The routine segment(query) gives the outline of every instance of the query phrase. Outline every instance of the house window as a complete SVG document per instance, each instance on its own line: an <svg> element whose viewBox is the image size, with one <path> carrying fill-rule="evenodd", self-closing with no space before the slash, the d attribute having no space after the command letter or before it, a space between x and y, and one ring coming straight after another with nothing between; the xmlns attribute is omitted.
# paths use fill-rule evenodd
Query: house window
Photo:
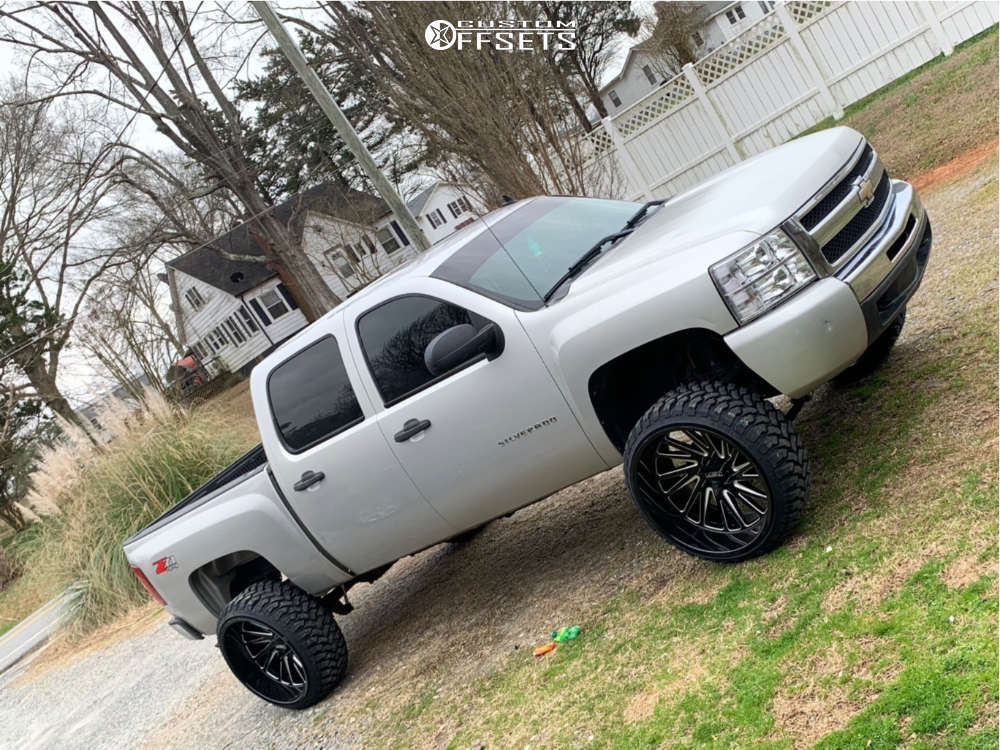
<svg viewBox="0 0 1000 750"><path fill-rule="evenodd" d="M199 360L203 360L206 356L207 352L205 348L201 342L195 342L192 347L193 350Z"/></svg>
<svg viewBox="0 0 1000 750"><path fill-rule="evenodd" d="M224 321L225 326L233 341L237 345L244 343L246 339L236 320L234 315Z"/></svg>
<svg viewBox="0 0 1000 750"><path fill-rule="evenodd" d="M656 83L656 77L654 73L649 65L643 65L642 70L650 84L655 85Z"/></svg>
<svg viewBox="0 0 1000 750"><path fill-rule="evenodd" d="M408 246L410 243L409 239L395 220L392 220L390 223L397 236L398 236L403 246Z"/></svg>
<svg viewBox="0 0 1000 750"><path fill-rule="evenodd" d="M385 226L376 231L376 237L385 252L391 254L400 248L400 244L392 232L389 226Z"/></svg>
<svg viewBox="0 0 1000 750"><path fill-rule="evenodd" d="M741 5L736 5L731 9L726 11L726 16L731 25L736 23L740 20L745 18L745 13Z"/></svg>
<svg viewBox="0 0 1000 750"><path fill-rule="evenodd" d="M221 324L215 328L213 332L219 340L221 342L221 346L224 347L232 342L229 337L226 333L224 328Z"/></svg>
<svg viewBox="0 0 1000 750"><path fill-rule="evenodd" d="M325 253L327 261L331 268L344 280L350 279L355 276L355 269L348 258L352 258L356 264L357 259L352 250L348 248L334 248Z"/></svg>
<svg viewBox="0 0 1000 750"><path fill-rule="evenodd" d="M241 306L239 312L244 323L250 334L258 331L259 327L257 323L247 310Z"/></svg>
<svg viewBox="0 0 1000 750"><path fill-rule="evenodd" d="M218 326L206 335L206 340L214 352L218 352L226 346L229 342Z"/></svg>
<svg viewBox="0 0 1000 750"><path fill-rule="evenodd" d="M611 90L608 95L610 99L614 106L619 107L621 106L621 101L615 90Z"/></svg>
<svg viewBox="0 0 1000 750"><path fill-rule="evenodd" d="M279 318L289 311L285 303L281 298L276 290L272 289L266 291L260 295L260 302L267 311L272 320Z"/></svg>
<svg viewBox="0 0 1000 750"><path fill-rule="evenodd" d="M345 245L332 248L327 251L328 261L333 264L333 258L343 255L349 261L354 264L360 263L360 256L356 248L349 243L345 243Z"/></svg>
<svg viewBox="0 0 1000 750"><path fill-rule="evenodd" d="M447 221L445 216L440 209L437 209L428 215L432 220L432 225L434 228L445 225ZM434 223L434 219L436 219L436 223Z"/></svg>
<svg viewBox="0 0 1000 750"><path fill-rule="evenodd" d="M774 2L760 1L759 5L763 13L766 14L773 10L774 6Z"/></svg>
<svg viewBox="0 0 1000 750"><path fill-rule="evenodd" d="M471 209L467 199L463 196L458 199L449 203L447 207L448 207L454 219L457 218L463 213Z"/></svg>
<svg viewBox="0 0 1000 750"><path fill-rule="evenodd" d="M694 31L692 35L692 40L695 47L700 47L703 45L704 41L703 37L698 31Z"/></svg>
<svg viewBox="0 0 1000 750"><path fill-rule="evenodd" d="M197 288L191 287L185 293L185 297L193 309L197 310L204 304L205 300L199 292Z"/></svg>

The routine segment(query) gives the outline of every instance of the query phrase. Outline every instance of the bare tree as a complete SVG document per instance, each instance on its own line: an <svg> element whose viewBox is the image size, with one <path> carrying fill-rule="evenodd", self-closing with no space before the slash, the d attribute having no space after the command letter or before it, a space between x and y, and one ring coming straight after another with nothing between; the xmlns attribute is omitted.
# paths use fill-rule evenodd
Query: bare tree
<svg viewBox="0 0 1000 750"><path fill-rule="evenodd" d="M665 2L661 0L654 3L655 17L645 19L643 23L647 37L639 46L651 57L653 66L657 73L665 79L677 74L685 64L697 62L693 37L694 33L700 28L704 14L703 4L692 2Z"/></svg>
<svg viewBox="0 0 1000 750"><path fill-rule="evenodd" d="M630 2L582 2L575 0L544 0L538 4L546 19L555 24L559 22L572 23L576 32L576 45L574 49L554 54L555 63L565 81L575 80L600 117L607 117L608 113L600 92L600 81L616 51L622 35L633 37L640 31L641 19L633 13ZM590 130L588 119L583 114L584 130Z"/></svg>
<svg viewBox="0 0 1000 750"><path fill-rule="evenodd" d="M538 9L514 3L450 3L444 2L392 3L376 2L356 5L334 2L321 5L330 22L322 27L307 23L309 31L326 35L341 54L366 62L396 118L406 122L422 140L422 162L432 167L456 160L464 161L493 183L495 194L528 195L549 192L585 194L592 187L580 178L579 153L571 137L573 113L556 70L544 54L502 52L493 47L437 50L421 42L428 23L439 18L518 16Z"/></svg>
<svg viewBox="0 0 1000 750"><path fill-rule="evenodd" d="M95 244L98 228L114 209L107 199L114 185L115 162L108 158L110 146L93 138L92 131L97 127L87 109L53 112L53 105L34 102L24 90L7 89L0 107L0 356L0 363L14 362L36 396L54 413L87 432L89 424L72 409L57 383L61 357L91 286L120 259L114 249Z"/></svg>
<svg viewBox="0 0 1000 750"><path fill-rule="evenodd" d="M137 255L133 262L119 267L107 275L95 289L76 337L76 341L96 370L103 372L112 379L127 393L136 400L144 399L144 388L140 376L144 376L150 387L166 396L170 385L165 378L166 372L183 351L183 347L166 312L168 308L167 292L148 258Z"/></svg>
<svg viewBox="0 0 1000 750"><path fill-rule="evenodd" d="M89 94L114 103L155 123L158 131L192 161L200 165L211 188L226 188L239 202L264 255L233 258L268 263L290 289L310 321L339 302L287 228L273 213L259 182L257 170L247 155L244 118L229 96L214 49L197 39L198 29L193 26L201 5L191 12L181 3L145 4L135 3L49 2L0 9L4 29L0 40L20 46L58 70L62 79L57 96ZM102 85L97 82L99 72L106 79Z"/></svg>

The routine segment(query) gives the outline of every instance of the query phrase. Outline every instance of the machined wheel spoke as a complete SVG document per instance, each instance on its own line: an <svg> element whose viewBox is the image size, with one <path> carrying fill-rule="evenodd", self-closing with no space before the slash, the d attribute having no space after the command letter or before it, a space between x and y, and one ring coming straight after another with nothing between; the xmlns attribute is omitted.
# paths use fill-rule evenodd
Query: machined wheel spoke
<svg viewBox="0 0 1000 750"><path fill-rule="evenodd" d="M734 488L743 494L763 499L767 499L768 495L764 493L738 481L732 483Z"/></svg>
<svg viewBox="0 0 1000 750"><path fill-rule="evenodd" d="M677 492L691 483L692 489L696 489L701 477L697 473L693 473L687 476L683 476L676 480L669 488L665 489L661 485L660 490L668 499Z"/></svg>
<svg viewBox="0 0 1000 750"><path fill-rule="evenodd" d="M755 542L763 531L771 506L770 494L759 468L737 443L725 435L703 426L681 427L677 426L660 435L658 439L650 442L638 458L638 481L643 489L636 497L655 516L661 516L679 542L689 547L714 552L735 552Z"/></svg>
<svg viewBox="0 0 1000 750"><path fill-rule="evenodd" d="M746 493L736 490L735 494L738 499L746 505L759 516L765 515L766 509L761 507L747 496Z"/></svg>
<svg viewBox="0 0 1000 750"><path fill-rule="evenodd" d="M685 435L690 439L692 443L698 447L704 456L710 456L716 453L716 449L708 438L702 432L694 430L685 431Z"/></svg>
<svg viewBox="0 0 1000 750"><path fill-rule="evenodd" d="M657 476L661 478L680 473L687 473L693 471L699 466L699 462L694 459L680 459L686 461L686 463L678 466L676 465L672 468L662 472L656 471Z"/></svg>
<svg viewBox="0 0 1000 750"><path fill-rule="evenodd" d="M682 453L687 455L703 457L709 455L709 451L706 446L696 441L692 435L688 432L681 432L686 441L684 441L667 435L662 438L662 442L676 449Z"/></svg>
<svg viewBox="0 0 1000 750"><path fill-rule="evenodd" d="M737 520L739 529L745 528L748 524L739 510L731 492L726 488L722 493L723 502L722 505L723 509L728 508L733 515ZM725 519L725 510L723 510L723 515Z"/></svg>

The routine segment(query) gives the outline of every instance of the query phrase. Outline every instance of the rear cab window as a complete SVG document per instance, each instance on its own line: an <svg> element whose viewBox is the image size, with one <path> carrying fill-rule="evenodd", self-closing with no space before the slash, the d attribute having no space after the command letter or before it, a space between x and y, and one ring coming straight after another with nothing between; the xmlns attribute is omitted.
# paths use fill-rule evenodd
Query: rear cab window
<svg viewBox="0 0 1000 750"><path fill-rule="evenodd" d="M336 338L326 335L290 357L273 369L267 378L267 393L273 421L281 443L290 453L300 453L350 427L363 421L363 413L352 386Z"/></svg>

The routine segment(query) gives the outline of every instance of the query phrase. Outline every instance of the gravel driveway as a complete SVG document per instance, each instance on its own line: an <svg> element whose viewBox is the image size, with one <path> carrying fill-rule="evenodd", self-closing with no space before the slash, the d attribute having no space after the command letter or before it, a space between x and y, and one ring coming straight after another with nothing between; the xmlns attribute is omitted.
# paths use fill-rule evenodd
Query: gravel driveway
<svg viewBox="0 0 1000 750"><path fill-rule="evenodd" d="M357 611L339 619L349 644L351 664L347 680L332 697L299 714L272 707L253 697L230 676L214 646L214 637L193 644L175 635L162 620L145 630L67 664L0 686L0 748L297 748L340 748L364 746L367 724L394 720L402 710L486 675L514 651L540 643L551 628L584 620L612 595L627 589L641 596L670 596L671 580L703 581L707 596L715 582L712 566L684 556L661 543L636 515L617 468L567 489L548 500L493 523L467 545L443 544L402 561L374 585L359 585L351 594ZM964 305L969 301L940 293L949 275L960 271L969 249L996 245L995 234L970 232L965 201L996 177L994 159L944 188L929 187L925 198L938 241L924 296L916 298L902 341L918 340L932 322L925 305ZM423 741L427 747L439 747L453 735L447 723Z"/></svg>

